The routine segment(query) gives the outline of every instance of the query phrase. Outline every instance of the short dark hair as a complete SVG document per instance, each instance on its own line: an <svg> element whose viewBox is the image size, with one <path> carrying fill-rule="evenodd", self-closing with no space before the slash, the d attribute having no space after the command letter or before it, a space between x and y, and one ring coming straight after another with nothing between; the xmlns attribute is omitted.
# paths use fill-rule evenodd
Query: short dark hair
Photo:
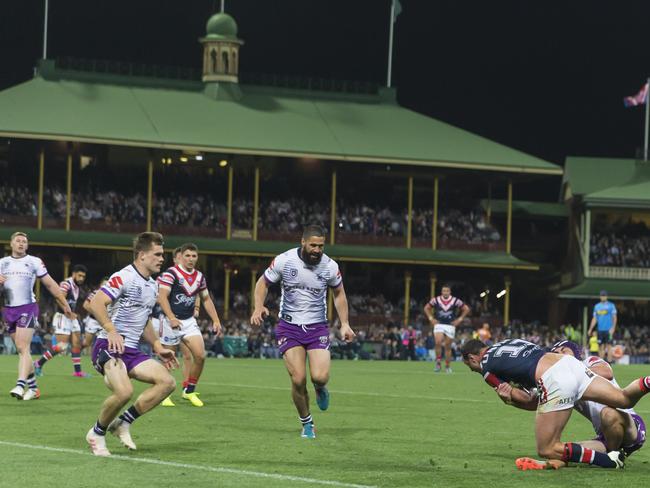
<svg viewBox="0 0 650 488"><path fill-rule="evenodd" d="M88 271L86 266L82 264L77 264L73 266L71 272L73 273L80 272L87 273Z"/></svg>
<svg viewBox="0 0 650 488"><path fill-rule="evenodd" d="M179 248L182 255L186 251L190 250L198 253L198 247L196 244L192 243L185 243Z"/></svg>
<svg viewBox="0 0 650 488"><path fill-rule="evenodd" d="M150 250L154 245L164 245L163 237L162 234L155 232L144 232L139 234L135 237L133 241L133 246L134 258L135 260L140 252L146 252Z"/></svg>
<svg viewBox="0 0 650 488"><path fill-rule="evenodd" d="M441 291L444 288L449 288L450 290L452 289L451 285L450 285L447 283L443 283L441 287Z"/></svg>
<svg viewBox="0 0 650 488"><path fill-rule="evenodd" d="M173 252L173 256L175 256L180 253L182 252L182 247L180 246L176 248L175 248Z"/></svg>
<svg viewBox="0 0 650 488"><path fill-rule="evenodd" d="M307 239L311 237L325 237L326 233L325 229L321 225L317 224L311 224L304 227L302 237L303 239Z"/></svg>
<svg viewBox="0 0 650 488"><path fill-rule="evenodd" d="M471 339L464 344L461 348L461 354L463 359L467 360L469 355L471 354L475 355L480 354L481 349L488 347L483 342L477 339Z"/></svg>

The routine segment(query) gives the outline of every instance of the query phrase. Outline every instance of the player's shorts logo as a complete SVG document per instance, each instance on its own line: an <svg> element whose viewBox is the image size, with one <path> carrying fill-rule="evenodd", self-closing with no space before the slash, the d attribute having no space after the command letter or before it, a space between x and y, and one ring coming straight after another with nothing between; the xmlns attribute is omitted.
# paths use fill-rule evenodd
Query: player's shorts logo
<svg viewBox="0 0 650 488"><path fill-rule="evenodd" d="M319 340L321 344L326 344L328 342L329 338L329 336L321 336L320 335Z"/></svg>
<svg viewBox="0 0 650 488"><path fill-rule="evenodd" d="M590 370L589 369L585 369L585 371L586 375L590 378L594 377L594 373Z"/></svg>
<svg viewBox="0 0 650 488"><path fill-rule="evenodd" d="M19 319L19 324L22 325L26 325L28 321L28 315L26 314L21 314L21 315Z"/></svg>
<svg viewBox="0 0 650 488"><path fill-rule="evenodd" d="M278 346L282 346L287 340L287 338L286 337L282 337L278 339Z"/></svg>

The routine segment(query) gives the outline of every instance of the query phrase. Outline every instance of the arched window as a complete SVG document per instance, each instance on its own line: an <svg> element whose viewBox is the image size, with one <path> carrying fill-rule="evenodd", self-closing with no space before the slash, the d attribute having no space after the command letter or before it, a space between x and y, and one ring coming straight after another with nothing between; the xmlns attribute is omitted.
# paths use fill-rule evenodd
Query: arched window
<svg viewBox="0 0 650 488"><path fill-rule="evenodd" d="M228 73L229 71L229 61L228 52L223 50L222 55L222 63L223 73Z"/></svg>
<svg viewBox="0 0 650 488"><path fill-rule="evenodd" d="M217 71L217 52L215 48L210 49L211 67L211 73L216 73Z"/></svg>
<svg viewBox="0 0 650 488"><path fill-rule="evenodd" d="M237 75L238 71L237 58L237 51L235 50L233 50L232 55L232 61L231 65L232 69L232 74Z"/></svg>

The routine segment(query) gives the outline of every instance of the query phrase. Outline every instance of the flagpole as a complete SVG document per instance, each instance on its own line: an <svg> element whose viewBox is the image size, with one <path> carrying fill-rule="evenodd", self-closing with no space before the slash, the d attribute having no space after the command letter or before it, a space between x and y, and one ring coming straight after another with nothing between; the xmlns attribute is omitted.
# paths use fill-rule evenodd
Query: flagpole
<svg viewBox="0 0 650 488"><path fill-rule="evenodd" d="M43 56L42 54L43 59L47 59L47 36L48 22L49 0L45 0L45 12L44 16L43 45Z"/></svg>
<svg viewBox="0 0 650 488"><path fill-rule="evenodd" d="M650 94L648 91L650 88L650 77L646 81L645 107L645 136L643 140L643 160L646 161L648 160L648 121L650 118L650 104L648 98Z"/></svg>
<svg viewBox="0 0 650 488"><path fill-rule="evenodd" d="M387 80L386 85L389 89L391 87L392 69L393 47L394 28L395 10L395 0L392 0L391 5L391 10L389 32L389 42L388 57Z"/></svg>
<svg viewBox="0 0 650 488"><path fill-rule="evenodd" d="M225 0L221 0L221 12L224 13L225 11Z"/></svg>

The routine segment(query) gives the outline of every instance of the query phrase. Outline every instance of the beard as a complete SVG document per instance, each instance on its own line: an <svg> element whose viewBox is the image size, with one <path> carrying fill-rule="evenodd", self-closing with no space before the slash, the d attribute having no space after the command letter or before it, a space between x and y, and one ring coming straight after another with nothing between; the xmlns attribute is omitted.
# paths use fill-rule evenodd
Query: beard
<svg viewBox="0 0 650 488"><path fill-rule="evenodd" d="M316 265L320 263L322 257L322 253L318 252L316 252L310 253L304 246L302 249L302 257L305 262L309 265Z"/></svg>

